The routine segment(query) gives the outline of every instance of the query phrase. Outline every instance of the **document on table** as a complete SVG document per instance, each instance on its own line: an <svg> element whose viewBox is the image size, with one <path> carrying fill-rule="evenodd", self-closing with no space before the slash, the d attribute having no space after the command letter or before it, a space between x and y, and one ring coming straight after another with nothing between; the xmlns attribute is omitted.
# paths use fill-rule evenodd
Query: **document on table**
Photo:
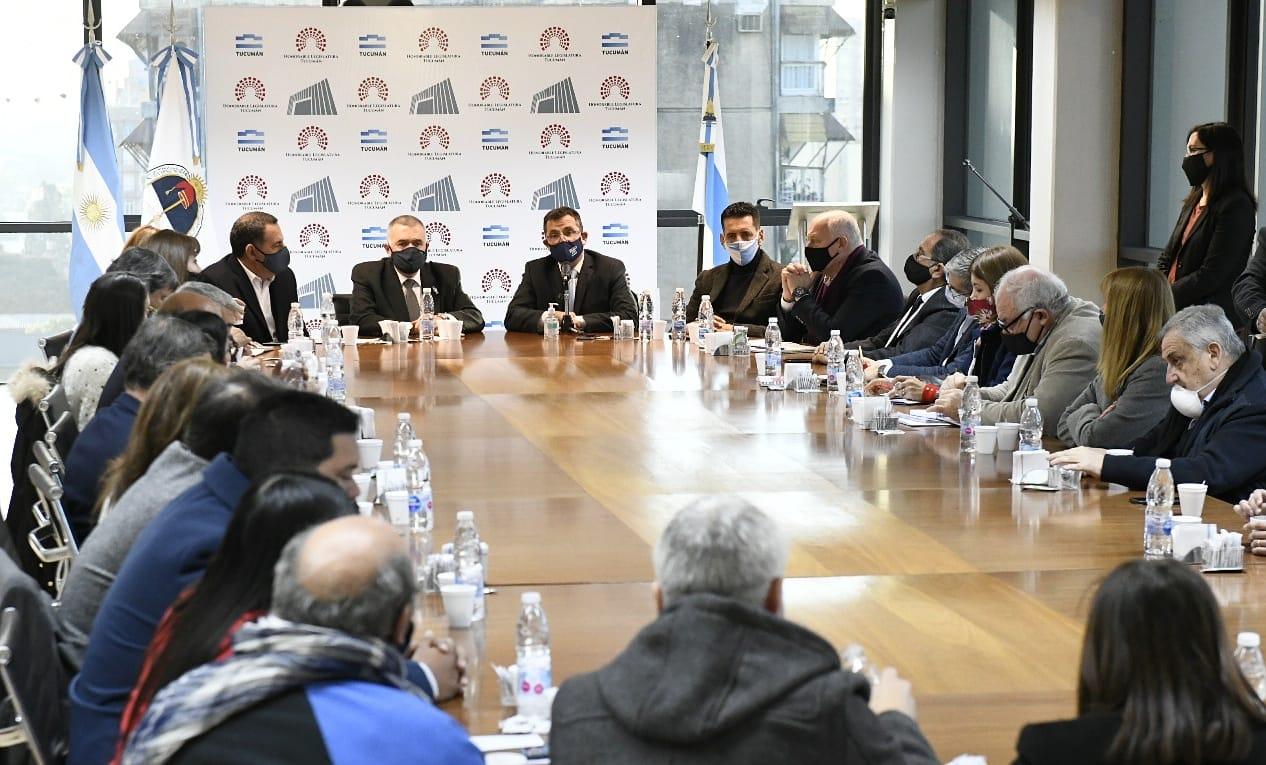
<svg viewBox="0 0 1266 765"><path fill-rule="evenodd" d="M913 410L898 415L898 422L908 427L957 427L958 424L944 415L931 412L927 410Z"/></svg>

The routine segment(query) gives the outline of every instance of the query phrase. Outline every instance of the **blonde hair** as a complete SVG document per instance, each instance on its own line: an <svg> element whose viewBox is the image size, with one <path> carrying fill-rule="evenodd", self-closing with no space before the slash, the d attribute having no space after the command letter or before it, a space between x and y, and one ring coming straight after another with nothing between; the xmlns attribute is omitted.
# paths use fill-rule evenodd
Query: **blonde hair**
<svg viewBox="0 0 1266 765"><path fill-rule="evenodd" d="M154 460L173 442L179 439L189 421L194 408L207 386L227 380L230 369L204 356L179 361L162 373L148 391L144 402L139 409L127 448L120 456L110 461L101 479L101 487L94 513L98 517L106 503L115 503L129 487L146 472Z"/></svg>
<svg viewBox="0 0 1266 765"><path fill-rule="evenodd" d="M1129 375L1148 358L1159 353L1162 329L1175 313L1172 291L1166 279L1155 268L1129 267L1110 271L1100 284L1106 310L1101 349L1098 365L1098 374L1110 401L1115 402Z"/></svg>
<svg viewBox="0 0 1266 765"><path fill-rule="evenodd" d="M150 225L142 225L132 232L125 244L124 250L134 247L144 247L149 238L160 230Z"/></svg>

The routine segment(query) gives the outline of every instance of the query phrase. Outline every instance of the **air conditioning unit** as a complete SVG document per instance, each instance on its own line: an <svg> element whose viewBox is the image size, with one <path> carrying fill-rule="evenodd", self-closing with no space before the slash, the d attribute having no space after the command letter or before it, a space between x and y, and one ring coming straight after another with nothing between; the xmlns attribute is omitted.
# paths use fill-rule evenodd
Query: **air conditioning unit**
<svg viewBox="0 0 1266 765"><path fill-rule="evenodd" d="M736 13L737 31L741 33L759 33L763 31L763 15L759 13Z"/></svg>

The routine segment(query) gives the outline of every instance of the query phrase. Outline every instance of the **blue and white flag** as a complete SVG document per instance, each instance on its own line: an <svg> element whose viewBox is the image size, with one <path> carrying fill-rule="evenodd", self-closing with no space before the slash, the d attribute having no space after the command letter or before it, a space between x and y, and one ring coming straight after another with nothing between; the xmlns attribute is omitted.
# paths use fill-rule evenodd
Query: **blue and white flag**
<svg viewBox="0 0 1266 765"><path fill-rule="evenodd" d="M693 199L693 209L704 217L705 241L711 243L712 266L720 265L727 261L729 256L720 241L721 226L720 215L729 202L726 180L725 152L720 111L718 69L718 44L710 42L702 59L705 66L699 152Z"/></svg>
<svg viewBox="0 0 1266 765"><path fill-rule="evenodd" d="M95 39L80 50L73 60L83 68L76 162L73 184L72 240L69 267L70 300L77 317L81 316L84 299L91 284L119 254L123 245L123 216L120 201L120 177L114 140L106 109L101 80L101 66L110 58Z"/></svg>
<svg viewBox="0 0 1266 765"><path fill-rule="evenodd" d="M182 45L172 44L158 52L151 60L159 69L159 105L142 202L142 222L160 229L170 229L200 239L203 251L219 253L217 242L211 241L212 227L204 225L207 211L207 192L197 116L196 73L197 54Z"/></svg>

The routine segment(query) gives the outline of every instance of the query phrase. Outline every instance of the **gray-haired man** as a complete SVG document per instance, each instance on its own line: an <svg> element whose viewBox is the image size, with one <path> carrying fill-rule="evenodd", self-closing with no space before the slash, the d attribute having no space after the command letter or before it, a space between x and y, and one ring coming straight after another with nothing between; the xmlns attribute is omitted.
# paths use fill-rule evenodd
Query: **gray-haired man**
<svg viewBox="0 0 1266 765"><path fill-rule="evenodd" d="M863 677L842 670L835 650L822 638L782 617L782 579L788 553L784 537L766 514L737 498L708 498L685 507L670 522L653 551L657 582L652 590L660 613L612 663L597 672L569 679L560 689L552 711L551 758L558 765L577 763L686 763L829 762L834 764L939 763L917 726L909 685L889 669L872 691Z"/></svg>

